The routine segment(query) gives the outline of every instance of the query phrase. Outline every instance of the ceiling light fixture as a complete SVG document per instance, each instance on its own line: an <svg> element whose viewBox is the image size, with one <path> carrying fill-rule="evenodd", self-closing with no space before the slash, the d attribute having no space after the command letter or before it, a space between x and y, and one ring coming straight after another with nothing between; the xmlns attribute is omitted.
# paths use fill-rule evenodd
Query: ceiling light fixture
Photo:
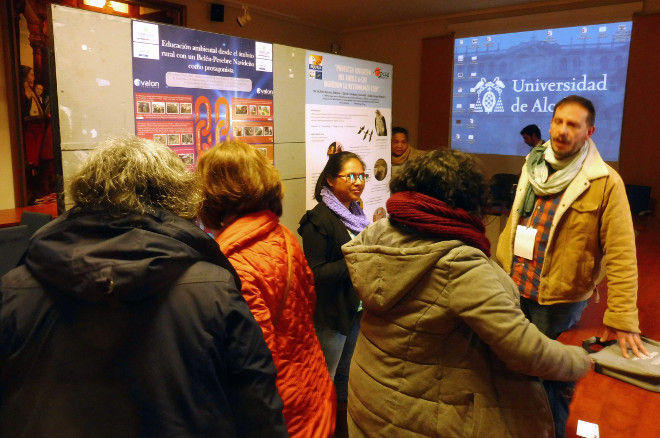
<svg viewBox="0 0 660 438"><path fill-rule="evenodd" d="M238 17L237 18L236 20L239 26L242 28L250 21L251 21L251 16L249 11L248 6L243 5L242 7L244 12L242 16Z"/></svg>

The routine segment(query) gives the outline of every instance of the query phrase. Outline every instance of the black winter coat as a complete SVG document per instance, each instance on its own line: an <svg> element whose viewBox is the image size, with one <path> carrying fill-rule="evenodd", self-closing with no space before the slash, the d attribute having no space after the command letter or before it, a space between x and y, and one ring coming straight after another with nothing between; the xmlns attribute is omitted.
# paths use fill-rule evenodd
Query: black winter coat
<svg viewBox="0 0 660 438"><path fill-rule="evenodd" d="M336 330L344 335L348 335L352 323L357 314L359 299L353 287L342 251L340 247L351 239L346 227L341 221L323 202L319 202L312 210L307 211L300 221L298 232L302 237L303 243L303 250L314 276L317 298L314 320L316 326Z"/></svg>
<svg viewBox="0 0 660 438"><path fill-rule="evenodd" d="M75 209L52 221L32 238L24 264L8 273L0 282L0 437L241 437L288 436L282 415L282 403L275 385L276 371L260 330L240 292L240 281L214 241L195 225L168 212L111 216L105 213Z"/></svg>

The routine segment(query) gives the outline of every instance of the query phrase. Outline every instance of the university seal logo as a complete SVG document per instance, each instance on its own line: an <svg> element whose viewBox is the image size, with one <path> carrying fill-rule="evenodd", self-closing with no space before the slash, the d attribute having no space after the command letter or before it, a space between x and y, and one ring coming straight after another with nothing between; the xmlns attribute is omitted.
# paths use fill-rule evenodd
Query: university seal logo
<svg viewBox="0 0 660 438"><path fill-rule="evenodd" d="M503 82L497 76L491 82L482 77L474 88L474 90L478 95L476 104L474 110L476 112L484 112L488 113L495 112L502 112L504 111L501 99L502 89L506 87Z"/></svg>

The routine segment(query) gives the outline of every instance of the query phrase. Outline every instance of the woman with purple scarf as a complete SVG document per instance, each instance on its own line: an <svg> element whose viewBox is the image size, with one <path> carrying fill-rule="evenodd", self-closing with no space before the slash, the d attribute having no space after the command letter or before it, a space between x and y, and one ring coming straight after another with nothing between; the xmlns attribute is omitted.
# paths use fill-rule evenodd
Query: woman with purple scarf
<svg viewBox="0 0 660 438"><path fill-rule="evenodd" d="M331 376L335 382L340 410L347 400L348 373L351 359L358 333L361 314L360 302L354 290L341 249L342 245L348 242L359 233L370 223L358 203L368 177L365 173L365 165L359 156L350 152L340 152L330 156L316 183L315 198L318 202L317 206L306 212L300 221L299 233L303 241L303 250L314 275L317 297L314 321L317 333Z"/></svg>

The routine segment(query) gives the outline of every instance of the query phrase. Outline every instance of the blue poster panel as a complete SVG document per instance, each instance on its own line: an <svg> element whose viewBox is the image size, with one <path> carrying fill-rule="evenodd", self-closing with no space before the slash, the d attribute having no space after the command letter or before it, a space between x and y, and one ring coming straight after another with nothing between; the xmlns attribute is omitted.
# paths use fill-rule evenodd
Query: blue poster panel
<svg viewBox="0 0 660 438"><path fill-rule="evenodd" d="M136 136L157 141L170 146L192 169L202 153L222 141L237 140L253 144L273 160L273 101L272 44L172 26L138 21L133 21L132 33L135 116Z"/></svg>
<svg viewBox="0 0 660 438"><path fill-rule="evenodd" d="M548 140L548 132L555 103L571 94L584 96L593 102L596 110L595 133L593 138L604 160L614 161L618 159L623 108L632 22L618 22L613 23L464 38L456 38L455 43L452 112L452 130L451 147L474 153L513 155L526 155L530 150L518 132L528 124L538 124L544 140Z"/></svg>

